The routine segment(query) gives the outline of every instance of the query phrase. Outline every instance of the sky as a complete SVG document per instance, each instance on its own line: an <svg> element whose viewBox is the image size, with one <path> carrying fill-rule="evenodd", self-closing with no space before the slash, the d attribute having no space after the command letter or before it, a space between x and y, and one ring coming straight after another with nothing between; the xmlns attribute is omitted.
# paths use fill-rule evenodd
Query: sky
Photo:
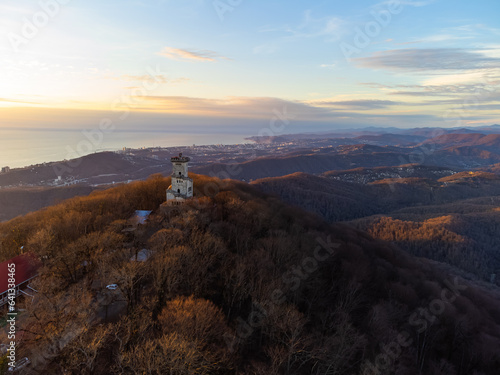
<svg viewBox="0 0 500 375"><path fill-rule="evenodd" d="M276 133L326 131L343 128L378 126L418 127L436 126L451 127L500 124L500 2L493 0L462 1L456 0L320 1L308 0L39 0L3 0L0 4L0 129L35 128L91 128L110 118L118 128L160 131L174 128L200 131L208 129L254 135L267 128Z"/></svg>

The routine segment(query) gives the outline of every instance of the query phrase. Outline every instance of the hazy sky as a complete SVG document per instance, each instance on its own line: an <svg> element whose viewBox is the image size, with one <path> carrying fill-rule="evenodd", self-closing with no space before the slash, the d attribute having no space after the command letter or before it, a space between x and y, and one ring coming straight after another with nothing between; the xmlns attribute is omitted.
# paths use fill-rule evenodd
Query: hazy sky
<svg viewBox="0 0 500 375"><path fill-rule="evenodd" d="M100 118L112 117L124 127L161 128L163 123L170 125L222 126L245 127L249 134L279 118L289 126L288 131L326 130L351 126L461 126L500 123L500 2L496 0L461 1L455 0L348 1L198 0L3 0L0 4L0 127L89 127Z"/></svg>

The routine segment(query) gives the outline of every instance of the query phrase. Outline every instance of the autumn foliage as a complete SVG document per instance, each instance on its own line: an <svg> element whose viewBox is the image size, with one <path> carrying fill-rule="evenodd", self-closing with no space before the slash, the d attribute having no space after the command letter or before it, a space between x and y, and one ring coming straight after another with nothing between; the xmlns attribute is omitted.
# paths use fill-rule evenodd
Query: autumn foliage
<svg viewBox="0 0 500 375"><path fill-rule="evenodd" d="M453 277L365 233L340 224L330 225L313 215L286 205L246 184L194 175L195 197L182 206L170 207L162 205L169 180L160 176L74 199L0 225L0 256L4 260L22 251L32 251L40 257L44 267L34 285L38 292L34 301L26 300L22 353L31 356L33 369L49 374L358 374L368 375L385 347L394 342L402 331L408 332L411 342L379 373L384 374L495 374L500 366L500 306L491 292L469 285L422 332L411 320L412 315L439 299ZM137 209L154 210L147 223L131 229L129 219ZM143 249L149 249L152 255L144 262L132 260ZM420 228L409 226L412 231L419 233ZM116 289L105 288L116 283Z"/></svg>

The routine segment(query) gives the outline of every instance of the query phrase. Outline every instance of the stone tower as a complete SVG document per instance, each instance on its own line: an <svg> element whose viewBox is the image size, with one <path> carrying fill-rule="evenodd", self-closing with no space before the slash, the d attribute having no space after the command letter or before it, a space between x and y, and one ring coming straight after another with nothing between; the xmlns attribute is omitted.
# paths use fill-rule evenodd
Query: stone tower
<svg viewBox="0 0 500 375"><path fill-rule="evenodd" d="M188 177L188 164L191 158L187 157L183 157L181 152L179 155L171 158L172 166L173 169L171 179L171 184L167 191L167 203L172 205L179 204L183 203L185 199L193 197L193 183L192 179Z"/></svg>

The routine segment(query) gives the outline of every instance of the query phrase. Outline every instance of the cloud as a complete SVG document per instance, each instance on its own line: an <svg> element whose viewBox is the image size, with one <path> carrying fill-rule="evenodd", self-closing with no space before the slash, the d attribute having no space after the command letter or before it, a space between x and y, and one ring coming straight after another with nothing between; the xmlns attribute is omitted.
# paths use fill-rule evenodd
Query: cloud
<svg viewBox="0 0 500 375"><path fill-rule="evenodd" d="M286 33L286 36L282 39L285 41L300 39L319 38L324 38L328 41L338 41L342 35L346 32L345 27L347 25L347 21L335 16L314 17L311 10L305 10L301 23L294 25L285 25L277 27L268 26L260 28L260 32Z"/></svg>
<svg viewBox="0 0 500 375"><path fill-rule="evenodd" d="M12 103L27 104L33 104L37 105L42 103L36 102L32 102L28 101L20 100L5 98L0 98L0 102Z"/></svg>
<svg viewBox="0 0 500 375"><path fill-rule="evenodd" d="M469 110L470 109L476 111L496 111L500 110L500 105L499 103L487 104L465 103L459 103L461 104L459 108L461 108L465 110Z"/></svg>
<svg viewBox="0 0 500 375"><path fill-rule="evenodd" d="M485 80L484 74L481 70L476 72L445 75L430 78L424 81L423 84L425 86L449 86L453 85L456 86L476 82L480 82Z"/></svg>
<svg viewBox="0 0 500 375"><path fill-rule="evenodd" d="M164 83L175 84L190 81L190 79L185 77L174 78L170 78L164 75L134 75L124 74L126 75L115 76L111 76L105 77L108 79L131 82L148 82L154 80L159 83L166 84ZM135 86L127 86L126 88L138 88Z"/></svg>
<svg viewBox="0 0 500 375"><path fill-rule="evenodd" d="M337 17L329 16L325 17L315 18L310 10L305 12L303 22L296 28L288 28L287 31L297 38L307 38L326 37L332 40L338 40L342 32L342 28L345 24L345 21Z"/></svg>
<svg viewBox="0 0 500 375"><path fill-rule="evenodd" d="M169 78L163 75L154 75L156 76L145 74L147 75L137 75L123 74L125 75L115 76L109 76L105 78L109 79L123 81L128 81L132 82L139 81L143 82L146 81L150 81L153 79L161 83L167 83Z"/></svg>
<svg viewBox="0 0 500 375"><path fill-rule="evenodd" d="M377 52L368 57L357 58L353 60L359 66L367 68L388 70L393 71L433 72L475 70L497 68L500 62L500 58L489 57L480 51L456 48L438 48L436 49L406 49L390 50Z"/></svg>
<svg viewBox="0 0 500 375"><path fill-rule="evenodd" d="M401 107L409 106L413 107L441 105L460 105L464 104L464 99L456 99L432 101L411 102L371 99L347 100L317 100L302 102L270 97L229 97L217 99L176 96L147 96L142 98L141 107L135 107L136 110L157 112L183 116L187 114L194 117L205 118L208 124L213 119L229 118L245 120L270 121L277 113L287 114L287 117L295 121L304 123L308 121L319 122L337 121L363 123L372 123L372 120L392 122L396 119L412 121L419 119L423 121L436 121L441 118L441 111L437 115L429 114L409 113L401 112ZM498 108L492 105L491 107L484 107L478 106L471 115L471 119L479 117L479 112ZM496 97L490 96L481 101L482 106L487 103L497 104ZM370 110L384 110L379 113L362 113Z"/></svg>
<svg viewBox="0 0 500 375"><path fill-rule="evenodd" d="M392 91L394 92L389 92L388 95L392 95L411 96L421 96L425 97L430 96L449 96L454 94L447 93L443 93L428 91Z"/></svg>
<svg viewBox="0 0 500 375"><path fill-rule="evenodd" d="M213 62L222 59L229 60L229 58L219 55L216 52L208 50L193 50L173 48L169 47L165 47L162 51L157 54L175 60L190 60L207 62Z"/></svg>
<svg viewBox="0 0 500 375"><path fill-rule="evenodd" d="M303 102L285 100L277 98L267 97L229 97L218 99L200 98L180 96L147 96L143 98L144 100L144 106L139 110L149 110L164 111L176 113L189 113L194 115L211 116L259 118L271 118L276 111L282 112L286 107L286 111L296 116L305 117L315 117L324 115L330 112L330 110L313 106Z"/></svg>
<svg viewBox="0 0 500 375"><path fill-rule="evenodd" d="M378 126L400 126L404 123L404 127L443 126L448 125L443 120L442 111L415 113L383 110L379 113L343 110L316 106L309 103L286 100L269 97L231 97L219 99L197 98L178 96L158 96L154 97L145 97L140 108L134 106L135 114L119 124L119 130L148 131L177 131L180 125L186 132L213 133L221 132L232 134L240 133L248 135L253 135L273 124L276 118L287 120L285 132L303 132L305 128L311 131L329 131L335 128ZM4 108L0 108L0 114L6 123L13 127L53 128L68 129L68 123L71 129L85 129L89 123L98 123L99 119L113 115L112 111L45 109L33 108L28 112L23 108ZM486 110L482 112L471 110L470 115L462 117L464 121L470 122L493 123L498 122L498 115Z"/></svg>
<svg viewBox="0 0 500 375"><path fill-rule="evenodd" d="M380 113L363 113L362 109L375 109L397 104L391 101L362 100L342 101L337 102L338 108L325 105L328 101L303 102L287 100L271 97L229 97L217 99L179 96L150 96L142 98L140 107L134 108L144 114L154 112L156 116L172 119L172 123L196 123L203 124L204 129L216 130L225 124L237 128L244 127L246 132L258 131L262 126L267 127L276 117L288 119L287 128L291 131L303 131L304 127L313 128L325 127L329 129L337 127L358 127L370 124L376 126L384 126L405 124L409 126L439 126L442 122L442 115L391 112L387 109ZM471 116L474 120L479 117Z"/></svg>
<svg viewBox="0 0 500 375"><path fill-rule="evenodd" d="M320 106L336 107L341 108L347 108L360 110L373 109L378 109L385 108L389 106L398 105L403 104L395 101L387 100L383 100L369 99L361 100L357 100L335 101L320 101L312 102L312 104Z"/></svg>
<svg viewBox="0 0 500 375"><path fill-rule="evenodd" d="M416 42L427 43L428 43L450 42L452 40L456 40L473 39L473 36L461 36L453 34L436 34L427 37L421 38Z"/></svg>
<svg viewBox="0 0 500 375"><path fill-rule="evenodd" d="M376 4L373 6L374 8L381 7L385 7L389 5L392 6L398 5L399 6L406 6L421 7L429 5L435 2L437 0L423 0L419 1L411 0L398 0L396 5L394 0L389 0Z"/></svg>
<svg viewBox="0 0 500 375"><path fill-rule="evenodd" d="M446 84L443 80L440 84L410 85L378 85L374 83L363 83L367 86L384 90L386 94L391 95L420 96L450 96L457 97L475 95L481 95L486 92L491 93L498 92L500 83L499 77L483 75L479 75L476 82L465 83L468 81L466 80L458 84ZM446 75L442 76L438 76L438 78L447 77L454 77L454 75Z"/></svg>

